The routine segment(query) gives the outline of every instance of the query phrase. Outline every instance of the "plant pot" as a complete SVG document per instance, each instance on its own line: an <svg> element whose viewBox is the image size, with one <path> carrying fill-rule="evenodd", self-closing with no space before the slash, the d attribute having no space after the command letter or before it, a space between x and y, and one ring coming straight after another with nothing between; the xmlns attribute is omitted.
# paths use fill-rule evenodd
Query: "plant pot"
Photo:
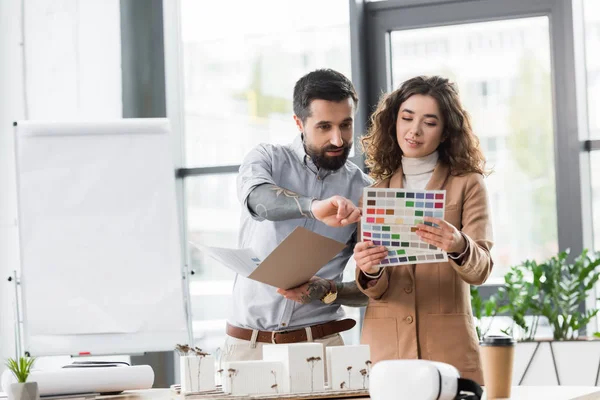
<svg viewBox="0 0 600 400"><path fill-rule="evenodd" d="M8 394L8 400L38 400L40 399L38 387L38 382L26 382L24 383L12 383L9 387Z"/></svg>
<svg viewBox="0 0 600 400"><path fill-rule="evenodd" d="M536 386L554 386L558 385L558 380L556 377L556 373L552 356L550 341L534 341L532 342L523 342L517 343L515 350L515 361L513 371L513 385Z"/></svg>
<svg viewBox="0 0 600 400"><path fill-rule="evenodd" d="M515 362L513 372L513 385L540 386L554 386L558 385L575 386L597 386L600 374L600 341L591 340L574 340L570 341L552 341L522 342L517 344L515 355Z"/></svg>
<svg viewBox="0 0 600 400"><path fill-rule="evenodd" d="M597 386L598 376L600 364L600 341L592 340L572 340L570 341L558 341L552 342L552 347L560 385L573 386Z"/></svg>

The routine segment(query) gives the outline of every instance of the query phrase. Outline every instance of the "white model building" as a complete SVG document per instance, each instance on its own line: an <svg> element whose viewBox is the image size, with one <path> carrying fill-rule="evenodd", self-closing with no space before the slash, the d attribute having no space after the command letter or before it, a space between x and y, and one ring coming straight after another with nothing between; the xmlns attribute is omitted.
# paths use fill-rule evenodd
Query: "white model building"
<svg viewBox="0 0 600 400"><path fill-rule="evenodd" d="M225 393L236 395L273 394L284 393L282 382L288 382L289 378L285 375L283 363L275 361L233 361L223 363L222 380L222 388Z"/></svg>
<svg viewBox="0 0 600 400"><path fill-rule="evenodd" d="M194 355L180 356L181 391L184 393L189 393L214 390L216 389L215 380L215 358L209 355L205 356Z"/></svg>
<svg viewBox="0 0 600 400"><path fill-rule="evenodd" d="M263 359L266 361L274 361L283 363L284 374L290 378L286 381L282 381L282 385L288 385L283 392L295 393L320 392L324 390L324 374L325 372L323 344L310 342L311 343L300 343L268 345L263 345Z"/></svg>

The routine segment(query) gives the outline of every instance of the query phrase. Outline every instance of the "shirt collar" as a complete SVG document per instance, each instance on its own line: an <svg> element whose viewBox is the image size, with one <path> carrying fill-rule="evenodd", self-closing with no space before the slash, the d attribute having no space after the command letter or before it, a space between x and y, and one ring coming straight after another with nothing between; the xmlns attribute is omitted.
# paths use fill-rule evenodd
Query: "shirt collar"
<svg viewBox="0 0 600 400"><path fill-rule="evenodd" d="M306 161L307 155L304 149L304 148L301 135L297 135L292 144L292 149L294 153L301 162L301 163L306 164Z"/></svg>

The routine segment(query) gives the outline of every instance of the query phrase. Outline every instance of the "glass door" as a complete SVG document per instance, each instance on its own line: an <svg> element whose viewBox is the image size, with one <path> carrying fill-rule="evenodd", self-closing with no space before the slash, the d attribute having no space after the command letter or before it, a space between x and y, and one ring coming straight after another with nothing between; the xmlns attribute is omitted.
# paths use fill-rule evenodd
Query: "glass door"
<svg viewBox="0 0 600 400"><path fill-rule="evenodd" d="M486 181L492 208L495 245L491 251L496 266L491 277L502 278L508 267L528 258L544 259L553 255L558 251L556 215L556 192L554 174L554 139L552 119L551 70L548 16L536 17L396 31L390 33L392 87L396 87L409 78L419 75L441 75L457 83L463 104L471 116L474 130L480 140L487 162L487 168L494 171Z"/></svg>

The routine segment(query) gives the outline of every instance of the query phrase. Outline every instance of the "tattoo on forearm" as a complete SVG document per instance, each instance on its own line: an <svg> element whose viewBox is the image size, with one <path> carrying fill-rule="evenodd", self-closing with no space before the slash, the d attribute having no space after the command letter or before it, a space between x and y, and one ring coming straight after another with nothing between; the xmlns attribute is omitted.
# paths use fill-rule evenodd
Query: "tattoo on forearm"
<svg viewBox="0 0 600 400"><path fill-rule="evenodd" d="M330 288L329 282L325 279L319 279L309 283L307 287L306 292L301 295L301 301L303 304L307 304L313 301L322 299L329 290Z"/></svg>
<svg viewBox="0 0 600 400"><path fill-rule="evenodd" d="M337 284L337 288L338 294L335 303L351 307L360 307L368 305L368 296L361 292L357 285L355 281L349 282L343 282Z"/></svg>
<svg viewBox="0 0 600 400"><path fill-rule="evenodd" d="M263 218L272 221L279 221L300 218L312 218L311 208L312 198L302 196L287 189L282 188L272 184L264 184L256 187L248 196L248 205L251 211Z"/></svg>

